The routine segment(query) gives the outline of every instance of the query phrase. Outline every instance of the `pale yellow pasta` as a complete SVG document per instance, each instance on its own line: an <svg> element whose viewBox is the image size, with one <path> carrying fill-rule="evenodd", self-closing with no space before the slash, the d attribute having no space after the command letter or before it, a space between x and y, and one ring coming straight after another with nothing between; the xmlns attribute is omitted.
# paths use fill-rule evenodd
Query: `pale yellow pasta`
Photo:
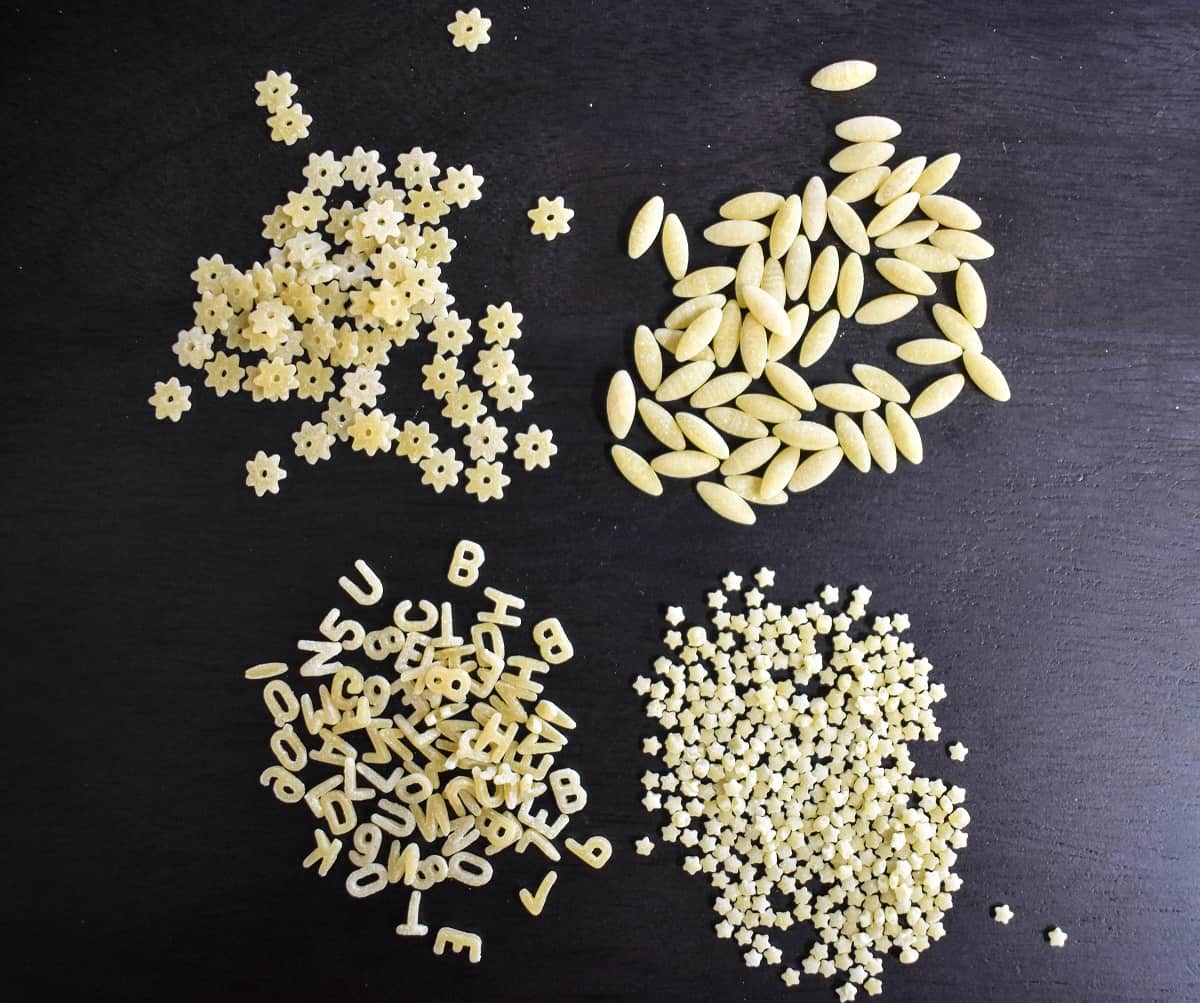
<svg viewBox="0 0 1200 1003"><path fill-rule="evenodd" d="M884 142L855 143L842 149L829 160L829 168L838 173L850 174L886 163L894 155L895 149L891 143Z"/></svg>
<svg viewBox="0 0 1200 1003"><path fill-rule="evenodd" d="M661 196L655 195L643 205L635 216L630 228L627 247L628 256L633 259L641 257L654 243L658 237L664 216L664 202Z"/></svg>
<svg viewBox="0 0 1200 1003"><path fill-rule="evenodd" d="M773 214L784 204L784 197L778 194L764 191L754 191L733 197L721 205L718 211L722 218L732 220L760 220Z"/></svg>
<svg viewBox="0 0 1200 1003"><path fill-rule="evenodd" d="M636 488L651 496L660 496L663 492L661 481L649 463L637 453L620 444L614 444L610 451L613 460L619 471L626 480Z"/></svg>
<svg viewBox="0 0 1200 1003"><path fill-rule="evenodd" d="M911 463L920 464L923 459L923 443L916 424L906 411L898 403L890 402L885 405L885 415L887 426L899 453Z"/></svg>
<svg viewBox="0 0 1200 1003"><path fill-rule="evenodd" d="M961 260L984 260L994 255L994 247L985 239L977 234L960 230L940 229L930 235L929 240L934 247L951 254Z"/></svg>
<svg viewBox="0 0 1200 1003"><path fill-rule="evenodd" d="M702 351L710 345L716 334L722 318L722 310L715 306L702 313L690 323L677 343L674 354L677 361L686 362L696 358Z"/></svg>
<svg viewBox="0 0 1200 1003"><path fill-rule="evenodd" d="M817 405L809 384L798 372L779 362L769 362L765 367L764 373L769 383L782 398L796 408L803 410L813 410ZM785 418L775 420L790 420Z"/></svg>
<svg viewBox="0 0 1200 1003"><path fill-rule="evenodd" d="M794 446L807 451L818 451L831 448L838 445L836 433L828 426L817 422L806 420L793 420L780 423L772 429L772 433L786 445Z"/></svg>
<svg viewBox="0 0 1200 1003"><path fill-rule="evenodd" d="M876 410L864 413L862 421L862 429L870 454L876 465L886 473L890 474L896 469L897 461L896 445L886 423Z"/></svg>
<svg viewBox="0 0 1200 1003"><path fill-rule="evenodd" d="M619 370L613 376L610 382L606 398L606 414L610 430L617 439L624 439L631 429L635 414L636 404L636 393L630 374L625 370Z"/></svg>
<svg viewBox="0 0 1200 1003"><path fill-rule="evenodd" d="M823 309L829 301L835 290L839 271L839 257L836 247L829 245L821 251L814 262L808 284L808 302L811 310L815 312Z"/></svg>
<svg viewBox="0 0 1200 1003"><path fill-rule="evenodd" d="M903 292L918 296L929 296L935 294L937 290L936 284L928 274L911 263L895 258L877 258L875 262L876 269L882 277L892 285Z"/></svg>
<svg viewBox="0 0 1200 1003"><path fill-rule="evenodd" d="M827 213L830 224L838 238L855 253L867 255L870 251L870 242L861 219L852 207L834 195L828 195L827 200Z"/></svg>
<svg viewBox="0 0 1200 1003"><path fill-rule="evenodd" d="M724 307L727 298L721 293L713 293L688 300L678 305L669 313L663 322L663 327L679 330L683 330L698 316L706 310L714 307Z"/></svg>
<svg viewBox="0 0 1200 1003"><path fill-rule="evenodd" d="M749 220L735 220L731 219L712 224L704 230L704 237L708 242L718 246L729 247L739 247L766 239L769 235L769 228L760 222Z"/></svg>
<svg viewBox="0 0 1200 1003"><path fill-rule="evenodd" d="M912 189L922 195L930 195L940 190L950 179L956 171L961 161L961 156L957 153L950 153L935 160L928 165L914 184Z"/></svg>
<svg viewBox="0 0 1200 1003"><path fill-rule="evenodd" d="M764 437L750 440L731 452L730 456L722 463L719 469L723 476L751 473L769 462L782 445L780 441L772 436Z"/></svg>
<svg viewBox="0 0 1200 1003"><path fill-rule="evenodd" d="M888 167L880 165L858 171L845 177L836 185L831 194L840 198L847 203L854 203L862 200L873 194L878 188L889 176L891 172Z"/></svg>
<svg viewBox="0 0 1200 1003"><path fill-rule="evenodd" d="M861 325L879 325L892 322L904 316L916 307L919 301L916 296L905 293L892 293L877 297L862 305L855 315L855 320Z"/></svg>
<svg viewBox="0 0 1200 1003"><path fill-rule="evenodd" d="M814 364L822 358L831 346L836 337L839 323L839 314L837 310L828 310L814 322L805 336L800 349L798 360L801 367L806 368Z"/></svg>
<svg viewBox="0 0 1200 1003"><path fill-rule="evenodd" d="M686 448L685 438L674 417L670 412L650 398L640 398L637 407L638 413L645 427L655 438L669 449L678 450Z"/></svg>
<svg viewBox="0 0 1200 1003"><path fill-rule="evenodd" d="M920 219L901 224L876 238L875 243L877 248L885 250L893 250L897 248L918 244L925 240L938 229L938 224L931 220Z"/></svg>
<svg viewBox="0 0 1200 1003"><path fill-rule="evenodd" d="M827 479L841 463L844 453L840 446L836 445L814 453L807 457L799 464L788 485L788 491L800 492L812 489Z"/></svg>
<svg viewBox="0 0 1200 1003"><path fill-rule="evenodd" d="M799 194L790 194L776 213L772 222L769 237L769 247L770 257L777 259L783 258L789 250L799 234L802 223L802 201Z"/></svg>
<svg viewBox="0 0 1200 1003"><path fill-rule="evenodd" d="M706 409L705 416L708 421L721 431L732 436L745 439L755 439L767 436L769 432L767 426L757 419L736 408L720 406Z"/></svg>
<svg viewBox="0 0 1200 1003"><path fill-rule="evenodd" d="M717 468L720 461L710 454L697 450L681 450L661 454L652 459L650 464L655 473L661 476L686 479L698 477L711 472Z"/></svg>
<svg viewBox="0 0 1200 1003"><path fill-rule="evenodd" d="M750 416L768 424L799 419L802 415L800 409L780 398L769 394L753 393L740 395L736 401L737 408Z"/></svg>
<svg viewBox="0 0 1200 1003"><path fill-rule="evenodd" d="M702 481L696 484L697 493L710 509L727 520L744 525L751 525L755 523L756 515L748 503L724 485L709 481Z"/></svg>
<svg viewBox="0 0 1200 1003"><path fill-rule="evenodd" d="M838 437L840 447L846 459L860 472L865 473L870 469L871 457L868 445L860 427L848 414L839 413L834 416L834 429Z"/></svg>
<svg viewBox="0 0 1200 1003"><path fill-rule="evenodd" d="M919 204L921 211L944 227L960 230L976 230L983 224L977 212L964 202L951 196L932 194L921 197Z"/></svg>
<svg viewBox="0 0 1200 1003"><path fill-rule="evenodd" d="M652 392L657 389L662 379L662 353L659 345L650 329L640 324L635 331L633 350L635 365L639 376L646 388Z"/></svg>
<svg viewBox="0 0 1200 1003"><path fill-rule="evenodd" d="M735 269L727 266L712 266L699 269L688 274L675 283L672 290L675 297L690 298L703 296L720 291L733 282L736 274Z"/></svg>
<svg viewBox="0 0 1200 1003"><path fill-rule="evenodd" d="M955 271L959 264L958 259L949 252L929 244L915 244L895 248L896 257L915 265L925 271L932 273L943 273ZM940 231L935 231L931 236L936 236Z"/></svg>
<svg viewBox="0 0 1200 1003"><path fill-rule="evenodd" d="M933 305L933 319L945 337L965 351L982 352L982 342L976 330L960 312L944 304Z"/></svg>
<svg viewBox="0 0 1200 1003"><path fill-rule="evenodd" d="M840 269L836 292L837 309L843 318L849 318L854 314L861 300L864 286L864 274L860 255L852 252L847 256Z"/></svg>
<svg viewBox="0 0 1200 1003"><path fill-rule="evenodd" d="M923 338L911 340L896 347L896 354L901 360L914 365L937 365L956 360L963 355L963 349L958 345L948 340L940 338Z"/></svg>
<svg viewBox="0 0 1200 1003"><path fill-rule="evenodd" d="M767 359L768 336L763 325L753 314L747 313L742 322L739 337L739 351L744 369L751 377L756 379L762 376Z"/></svg>
<svg viewBox="0 0 1200 1003"><path fill-rule="evenodd" d="M910 393L898 379L883 369L862 363L852 365L852 372L856 380L866 388L883 400L905 404L910 400Z"/></svg>
<svg viewBox="0 0 1200 1003"><path fill-rule="evenodd" d="M938 379L921 391L913 402L909 410L911 417L918 420L928 417L942 410L956 398L965 385L965 379L963 375L956 373Z"/></svg>
<svg viewBox="0 0 1200 1003"><path fill-rule="evenodd" d="M730 451L728 445L718 431L705 420L689 412L679 412L674 417L684 436L701 451L720 460L728 458Z"/></svg>
<svg viewBox="0 0 1200 1003"><path fill-rule="evenodd" d="M682 279L687 273L689 258L689 248L686 232L679 217L674 213L668 213L664 219L661 231L661 244L664 263L670 275L677 280Z"/></svg>
<svg viewBox="0 0 1200 1003"><path fill-rule="evenodd" d="M757 287L762 283L765 261L761 243L756 242L747 245L743 252L736 270L735 279L735 295L739 306L745 306L744 294L746 289L752 287Z"/></svg>
<svg viewBox="0 0 1200 1003"><path fill-rule="evenodd" d="M882 238L901 225L911 214L918 204L920 196L911 192L900 196L893 200L876 213L867 226L867 235L872 238Z"/></svg>
<svg viewBox="0 0 1200 1003"><path fill-rule="evenodd" d="M721 322L712 343L712 347L717 366L723 369L730 365L738 350L742 315L737 303L732 300L723 305Z"/></svg>
<svg viewBox="0 0 1200 1003"><path fill-rule="evenodd" d="M781 308L786 307L786 283L782 266L777 259L771 258L765 261L760 287L762 291L766 293L778 303Z"/></svg>
<svg viewBox="0 0 1200 1003"><path fill-rule="evenodd" d="M927 158L923 156L919 156L908 159L895 167L887 180L881 184L875 195L875 201L877 205L886 206L905 194L909 193L926 166Z"/></svg>
<svg viewBox="0 0 1200 1003"><path fill-rule="evenodd" d="M768 361L778 361L788 355L795 347L804 335L809 317L809 307L803 303L796 303L787 312L791 328L789 335L772 334L768 342L767 355Z"/></svg>
<svg viewBox="0 0 1200 1003"><path fill-rule="evenodd" d="M803 296L809 281L812 260L809 240L804 236L797 236L785 257L784 272L786 293L789 299L796 300Z"/></svg>
<svg viewBox="0 0 1200 1003"><path fill-rule="evenodd" d="M714 363L706 361L693 361L685 364L666 377L655 392L655 398L660 402L668 402L689 396L709 379L715 370Z"/></svg>
<svg viewBox="0 0 1200 1003"><path fill-rule="evenodd" d="M955 288L959 309L966 320L976 329L983 327L987 316L987 297L984 285L976 269L965 261L960 266L956 274Z"/></svg>
<svg viewBox="0 0 1200 1003"><path fill-rule="evenodd" d="M794 446L786 446L777 453L767 466L763 474L760 489L762 496L770 498L779 494L785 490L796 470L802 458L802 450Z"/></svg>
<svg viewBox="0 0 1200 1003"><path fill-rule="evenodd" d="M827 193L823 180L817 176L813 176L807 183L802 194L802 226L807 239L814 242L819 239L824 229L826 218L826 204Z"/></svg>
<svg viewBox="0 0 1200 1003"><path fill-rule="evenodd" d="M852 59L837 62L824 66L815 73L810 82L814 88L829 91L846 91L863 86L875 78L877 70L874 64L866 60Z"/></svg>
<svg viewBox="0 0 1200 1003"><path fill-rule="evenodd" d="M751 313L769 332L787 335L791 334L791 325L786 311L773 296L759 288L746 288L745 295L747 306Z"/></svg>
<svg viewBox="0 0 1200 1003"><path fill-rule="evenodd" d="M901 133L901 125L891 118L880 116L859 116L839 122L835 127L835 134L844 141L852 143L869 142L881 142L893 139Z"/></svg>
<svg viewBox="0 0 1200 1003"><path fill-rule="evenodd" d="M781 492L770 497L764 496L762 492L762 478L752 475L744 474L742 475L733 475L723 478L723 484L740 497L754 505L766 505L770 506L786 504L788 500L785 492Z"/></svg>
<svg viewBox="0 0 1200 1003"><path fill-rule="evenodd" d="M714 377L708 381L691 395L689 403L692 407L706 409L728 403L746 390L752 382L750 375L744 372L727 372Z"/></svg>
<svg viewBox="0 0 1200 1003"><path fill-rule="evenodd" d="M881 401L874 393L859 385L847 383L830 383L817 386L812 390L816 401L823 406L837 411L860 412L874 409L880 406Z"/></svg>
<svg viewBox="0 0 1200 1003"><path fill-rule="evenodd" d="M1009 401L1011 394L1007 381L999 367L989 358L978 352L964 352L963 363L968 375L978 388L991 398L1000 402Z"/></svg>

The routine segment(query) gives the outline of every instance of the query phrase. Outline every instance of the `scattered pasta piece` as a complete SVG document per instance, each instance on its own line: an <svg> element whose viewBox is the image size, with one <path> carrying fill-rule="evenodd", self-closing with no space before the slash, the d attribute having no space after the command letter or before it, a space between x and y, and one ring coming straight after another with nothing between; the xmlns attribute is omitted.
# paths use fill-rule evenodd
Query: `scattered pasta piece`
<svg viewBox="0 0 1200 1003"><path fill-rule="evenodd" d="M796 923L810 923L818 937L799 966L807 973L846 978L836 992L847 1001L859 990L878 995L884 955L896 949L902 962L911 962L944 934L943 921L962 882L952 868L966 840L965 791L917 774L910 750L914 743L939 739L933 706L946 696L943 684L930 682L931 664L899 636L910 626L904 614L865 620L871 590L858 586L840 609L841 591L829 584L806 605L785 606L768 596L776 574L763 567L739 610L710 604L706 623L688 626L679 607L668 608L667 653L653 662L655 681L639 676L633 688L645 699L645 713L660 726L661 740L642 748L661 763L643 777L646 810L663 815L662 840L680 845L683 871L703 876L715 891L716 937L735 941L746 967L777 966L785 956L779 937ZM731 572L721 581L727 598L741 590L742 577ZM789 967L780 976L789 987L798 983L799 972Z"/></svg>
<svg viewBox="0 0 1200 1003"><path fill-rule="evenodd" d="M655 846L654 842L647 837L643 836L635 842L636 853L641 856L649 856L652 852Z"/></svg>
<svg viewBox="0 0 1200 1003"><path fill-rule="evenodd" d="M921 154L892 165L902 126L886 116L862 115L839 122L834 132L847 144L831 158L830 168L844 176L830 187L820 175L809 178L800 192L747 191L722 203L718 220L702 231L710 244L736 249L737 259L699 266L691 260L682 224L656 194L635 214L628 236L628 256L638 259L661 235L664 260L679 302L658 325L638 325L634 335L634 370L653 400L624 385L609 402L610 431L625 443L613 455L617 468L634 487L656 496L664 492L659 476L697 480L696 493L715 514L740 525L755 525L757 506L786 504L792 494L817 489L838 467L894 472L901 457L913 466L923 461L925 445L915 423L946 407L969 381L996 402L1012 396L1006 377L984 350L978 331L987 317L989 300L972 262L991 257L993 246L974 232L984 221L967 202L937 192L952 179L961 158L955 153L931 161ZM889 370L860 362L850 365L856 382L810 382L809 370L832 361L839 334L849 326L883 326L913 315L922 298L944 293L955 299L932 305L937 337L913 338L893 348L899 362L918 368L955 366L916 394ZM861 87L876 76L875 65L859 59L827 65L812 77L812 86L834 92ZM646 433L672 451L658 456L632 419L631 398ZM937 274L955 272L953 290L941 288Z"/></svg>
<svg viewBox="0 0 1200 1003"><path fill-rule="evenodd" d="M968 748L960 742L956 742L948 747L948 754L950 759L959 762L965 761L968 753Z"/></svg>
<svg viewBox="0 0 1200 1003"><path fill-rule="evenodd" d="M288 476L286 472L281 466L279 453L269 455L260 449L254 458L246 463L246 485L254 490L257 496L261 497L268 493L277 494L279 490L279 483Z"/></svg>
<svg viewBox="0 0 1200 1003"><path fill-rule="evenodd" d="M1046 938L1050 946L1057 948L1062 948L1065 944L1069 935L1056 926L1047 931Z"/></svg>
<svg viewBox="0 0 1200 1003"><path fill-rule="evenodd" d="M571 229L569 224L574 215L574 211L566 206L562 195L551 199L539 195L537 207L528 211L528 215L531 221L531 233L543 237L548 241L554 240L557 236L568 233Z"/></svg>
<svg viewBox="0 0 1200 1003"><path fill-rule="evenodd" d="M576 770L555 765L577 722L545 694L548 670L571 659L574 647L557 617L526 624L523 598L486 586L473 616L449 602L405 599L390 607L382 580L364 560L355 561L355 574L338 580L354 611L331 608L318 627L317 638L297 642L302 662L294 675L285 662L262 663L246 670L245 677L262 683L262 698L274 729L269 742L274 761L259 778L283 804L301 804L318 819L313 848L301 863L324 877L345 860L345 891L354 898L372 897L397 884L410 889L405 921L394 929L398 936L425 936L431 927L420 921L421 894L448 880L476 888L491 882L501 852L535 850L552 863L563 859L556 843L573 816L586 808L588 795ZM463 590L478 585L486 554L478 543L461 539L453 551L446 579ZM481 960L480 935L442 925L435 936L434 954L465 952L472 964ZM604 866L612 852L606 838L592 835L581 843L567 837L562 844L591 868ZM520 888L518 898L531 915L540 916L558 874L550 869L534 892ZM364 620L375 609L383 614L378 627Z"/></svg>
<svg viewBox="0 0 1200 1003"><path fill-rule="evenodd" d="M1012 909L1006 904L1001 904L993 908L993 917L996 922L1002 925L1006 925L1010 922L1014 915Z"/></svg>
<svg viewBox="0 0 1200 1003"><path fill-rule="evenodd" d="M454 46L464 48L473 54L479 46L490 42L489 30L493 21L481 15L480 9L476 7L467 12L461 10L457 11L454 21L447 26Z"/></svg>
<svg viewBox="0 0 1200 1003"><path fill-rule="evenodd" d="M199 258L191 277L196 285L193 326L177 333L172 349L181 368L199 372L218 398L246 391L253 402L311 401L319 407L291 436L295 454L309 465L330 460L337 441L366 456L400 456L419 468L420 482L438 493L459 486L481 501L499 499L510 481L499 465L507 431L493 415L521 412L534 395L531 375L518 370L515 344L521 337L522 315L507 302L485 308L482 345L471 334L472 321L450 309L456 300L442 272L457 247L444 218L480 199L484 178L469 164L439 168L436 153L416 147L398 156L394 182L384 179L387 168L378 151L357 146L340 157L331 150L309 153L302 183L263 218L263 236L273 245L265 257L242 270L217 255ZM422 342L421 389L438 401L449 435L425 422L400 421L391 406L384 378L393 359L410 342ZM291 144L305 137L311 120L294 100L297 89L289 74L272 71L255 84L258 105L268 111L273 138ZM516 457L527 471L548 467L557 450L548 431L533 425L517 439ZM175 422L190 408L190 389L176 377L157 384L150 401L158 418ZM485 42L488 22L475 10L459 16L472 45ZM276 493L285 474L264 475L258 466L250 474L256 493ZM474 465L462 478L464 453ZM463 440L458 451L449 440L456 434Z"/></svg>

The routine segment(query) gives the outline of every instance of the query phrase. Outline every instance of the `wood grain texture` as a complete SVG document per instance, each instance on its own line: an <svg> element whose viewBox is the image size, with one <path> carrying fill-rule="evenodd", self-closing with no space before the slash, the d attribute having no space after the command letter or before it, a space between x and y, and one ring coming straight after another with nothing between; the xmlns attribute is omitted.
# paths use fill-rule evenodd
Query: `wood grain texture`
<svg viewBox="0 0 1200 1003"><path fill-rule="evenodd" d="M928 747L918 764L967 787L972 833L947 934L915 967L887 962L885 1000L1175 1001L1200 999L1200 710L1197 543L1200 502L1200 353L1196 336L1200 21L1194 2L1095 3L485 3L494 42L471 57L448 43L453 3L294 3L272 9L221 1L115 9L92 5L10 8L3 16L7 199L0 264L5 299L3 424L5 603L10 653L2 756L8 781L3 935L11 978L46 999L186 999L755 1000L834 997L816 978L786 992L774 971L744 969L733 945L715 940L709 891L662 855L635 857L631 842L650 827L639 803L644 719L628 683L655 656L666 602L696 608L724 570L775 566L782 596L805 596L823 582L870 583L881 606L911 612L914 638L950 691L940 715L946 737L971 746L963 765ZM624 228L647 195L661 192L696 246L720 202L744 189L798 190L835 150L834 122L876 112L902 121L901 156L959 150L965 159L950 190L979 209L998 255L980 266L991 298L985 341L1012 384L1013 402L997 406L969 388L948 411L922 423L926 463L887 477L845 471L746 528L718 524L687 485L670 484L664 499L641 498L607 464L601 402L611 372L630 363L633 326L661 317L671 281L655 256L624 258ZM580 721L569 755L592 792L576 829L609 834L617 850L604 872L565 865L541 919L526 916L515 895L542 874L529 855L505 860L487 889L427 894L423 920L480 929L485 962L472 968L393 935L407 897L389 893L362 902L300 870L312 822L257 788L269 729L255 688L240 678L246 664L283 657L339 597L335 580L363 555L399 595L440 594L450 548L464 534L486 545L488 580L563 618L579 656L551 678L551 694ZM193 261L215 250L244 265L262 253L259 219L296 180L308 150L361 145L393 155L417 144L485 174L484 200L460 216L451 282L466 312L509 299L527 318L520 354L539 392L528 419L554 427L561 452L550 474L518 476L501 505L431 495L405 463L343 455L316 471L295 462L280 497L259 501L241 484L244 460L259 448L284 452L306 409L255 407L202 394L178 427L153 422L144 398L174 363L169 343L188 322ZM268 68L291 70L314 122L310 147L271 145L250 84ZM874 59L878 80L851 95L817 94L806 85L814 68L845 56ZM899 338L847 326L820 372L885 361ZM549 245L528 235L527 207L560 192L576 211L571 234ZM391 367L402 417L431 410L401 373L411 355ZM1063 951L1046 948L1041 930L1057 923L1071 935ZM1003 900L1017 913L1006 929L988 915Z"/></svg>

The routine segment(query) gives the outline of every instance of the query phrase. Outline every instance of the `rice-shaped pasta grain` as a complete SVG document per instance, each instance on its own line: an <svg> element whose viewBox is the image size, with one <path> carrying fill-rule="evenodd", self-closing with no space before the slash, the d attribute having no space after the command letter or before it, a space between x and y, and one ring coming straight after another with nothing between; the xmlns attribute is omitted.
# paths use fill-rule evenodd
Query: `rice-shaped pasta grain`
<svg viewBox="0 0 1200 1003"><path fill-rule="evenodd" d="M690 395L711 377L715 369L714 363L707 361L695 361L684 364L663 380L655 394L656 399L661 402L673 401Z"/></svg>
<svg viewBox="0 0 1200 1003"><path fill-rule="evenodd" d="M902 361L915 365L938 365L955 360L962 356L963 350L960 346L946 339L938 338L921 338L906 342L896 347L896 354Z"/></svg>
<svg viewBox="0 0 1200 1003"><path fill-rule="evenodd" d="M942 410L956 398L966 384L963 374L955 373L938 379L921 391L911 405L909 412L913 419L922 419L928 417Z"/></svg>
<svg viewBox="0 0 1200 1003"><path fill-rule="evenodd" d="M769 229L760 222L749 220L723 220L704 229L704 237L708 242L718 246L738 247L766 239L769 235Z"/></svg>
<svg viewBox="0 0 1200 1003"><path fill-rule="evenodd" d="M1011 394L1007 381L999 367L987 357L978 352L965 352L963 356L963 363L968 375L978 388L988 396L1000 402L1009 401Z"/></svg>
<svg viewBox="0 0 1200 1003"><path fill-rule="evenodd" d="M982 342L976 330L960 312L944 304L934 304L932 312L934 321L945 337L965 351L982 352Z"/></svg>
<svg viewBox="0 0 1200 1003"><path fill-rule="evenodd" d="M653 459L650 464L653 470L661 476L684 479L702 476L716 469L720 461L707 453L697 450L680 450L661 454Z"/></svg>
<svg viewBox="0 0 1200 1003"><path fill-rule="evenodd" d="M875 78L878 69L873 63L863 60L854 59L840 61L824 66L815 73L810 82L814 88L829 91L846 91L863 86Z"/></svg>
<svg viewBox="0 0 1200 1003"><path fill-rule="evenodd" d="M839 122L835 127L835 134L844 141L852 143L867 142L881 142L891 140L902 132L900 124L891 118L880 116L859 116Z"/></svg>
<svg viewBox="0 0 1200 1003"><path fill-rule="evenodd" d="M864 413L862 422L863 434L875 464L886 473L890 474L896 469L897 463L896 445L884 420L876 410Z"/></svg>
<svg viewBox="0 0 1200 1003"><path fill-rule="evenodd" d="M827 213L830 224L838 238L852 251L861 255L870 253L870 244L864 224L853 208L836 196L830 194L827 198Z"/></svg>
<svg viewBox="0 0 1200 1003"><path fill-rule="evenodd" d="M784 204L784 199L780 194L763 191L754 191L733 197L721 205L718 211L722 218L732 220L760 220L775 213Z"/></svg>
<svg viewBox="0 0 1200 1003"><path fill-rule="evenodd" d="M635 332L633 347L634 362L639 376L646 388L652 392L660 385L662 377L662 353L659 344L650 329L644 325L639 325Z"/></svg>
<svg viewBox="0 0 1200 1003"><path fill-rule="evenodd" d="M716 407L727 403L743 393L753 381L748 373L733 371L714 376L692 394L689 401L690 406L701 409Z"/></svg>
<svg viewBox="0 0 1200 1003"><path fill-rule="evenodd" d="M866 473L871 467L871 453L860 426L847 414L839 413L834 416L834 428L839 440L840 446L847 460L862 473Z"/></svg>
<svg viewBox="0 0 1200 1003"><path fill-rule="evenodd" d="M840 269L836 292L837 309L844 319L851 317L858 307L863 293L864 279L862 260L859 254L852 252L847 256Z"/></svg>
<svg viewBox="0 0 1200 1003"><path fill-rule="evenodd" d="M838 173L849 174L871 167L878 166L885 163L893 156L895 149L892 144L886 142L860 143L850 145L842 149L829 160L829 168Z"/></svg>
<svg viewBox="0 0 1200 1003"><path fill-rule="evenodd" d="M610 454L619 471L625 479L635 487L652 496L660 496L663 492L662 482L649 463L641 456L623 445L616 444L611 447Z"/></svg>
<svg viewBox="0 0 1200 1003"><path fill-rule="evenodd" d="M626 370L619 370L613 376L610 382L606 398L606 413L610 430L617 439L624 439L631 429L636 410L636 394L632 379Z"/></svg>
<svg viewBox="0 0 1200 1003"><path fill-rule="evenodd" d="M852 366L852 372L856 380L882 400L906 404L910 399L910 394L903 384L895 377L883 369L863 363L857 363Z"/></svg>
<svg viewBox="0 0 1200 1003"><path fill-rule="evenodd" d="M679 427L688 440L702 451L720 460L728 458L730 451L726 442L714 427L702 418L689 412L679 412L674 417Z"/></svg>
<svg viewBox="0 0 1200 1003"><path fill-rule="evenodd" d="M681 280L687 273L689 250L686 232L678 216L674 213L670 213L664 219L661 232L661 243L664 263L672 279Z"/></svg>
<svg viewBox="0 0 1200 1003"><path fill-rule="evenodd" d="M893 293L874 298L861 306L854 316L857 323L865 325L879 325L889 323L904 316L917 306L918 300L916 296L903 293Z"/></svg>
<svg viewBox="0 0 1200 1003"><path fill-rule="evenodd" d="M799 492L809 490L823 482L834 472L841 462L844 452L840 446L834 446L812 454L803 460L799 465L788 485L788 491Z"/></svg>
<svg viewBox="0 0 1200 1003"><path fill-rule="evenodd" d="M628 257L635 259L641 257L654 243L658 236L663 221L664 211L664 203L661 196L655 195L640 208L631 225L628 238Z"/></svg>
<svg viewBox="0 0 1200 1003"><path fill-rule="evenodd" d="M751 525L756 522L756 515L748 503L724 485L709 481L702 481L696 484L697 493L709 508L717 514L728 520L738 524Z"/></svg>
<svg viewBox="0 0 1200 1003"><path fill-rule="evenodd" d="M814 364L822 358L831 346L837 334L839 322L839 314L837 310L828 310L812 324L801 345L798 360L800 367L806 368Z"/></svg>
<svg viewBox="0 0 1200 1003"><path fill-rule="evenodd" d="M885 407L886 424L898 451L902 455L912 464L921 464L923 457L923 443L916 424L906 411L897 403L889 402Z"/></svg>
<svg viewBox="0 0 1200 1003"><path fill-rule="evenodd" d="M769 462L781 446L781 442L772 435L748 441L733 451L720 467L721 474L725 476L750 473Z"/></svg>
<svg viewBox="0 0 1200 1003"><path fill-rule="evenodd" d="M863 387L848 383L829 383L813 388L813 394L819 404L837 411L858 412L872 410L880 406L881 402L879 397Z"/></svg>
<svg viewBox="0 0 1200 1003"><path fill-rule="evenodd" d="M955 291L960 311L966 320L976 329L985 325L987 314L987 299L985 287L977 271L971 264L964 261L956 272Z"/></svg>
<svg viewBox="0 0 1200 1003"><path fill-rule="evenodd" d="M681 450L686 448L686 441L673 415L668 410L649 398L640 398L637 408L638 413L648 431L660 442L669 449Z"/></svg>
<svg viewBox="0 0 1200 1003"><path fill-rule="evenodd" d="M931 162L922 173L913 186L913 190L922 195L930 195L941 189L953 176L961 161L961 156L957 153L950 153Z"/></svg>

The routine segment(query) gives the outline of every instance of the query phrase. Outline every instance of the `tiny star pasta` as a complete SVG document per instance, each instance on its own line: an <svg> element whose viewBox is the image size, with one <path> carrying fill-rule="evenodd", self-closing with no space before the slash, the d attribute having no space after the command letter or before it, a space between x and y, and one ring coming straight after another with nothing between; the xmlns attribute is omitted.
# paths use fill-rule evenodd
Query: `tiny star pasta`
<svg viewBox="0 0 1200 1003"><path fill-rule="evenodd" d="M531 234L542 237L549 242L570 231L570 222L574 215L574 211L566 206L562 195L549 200L544 196L539 196L537 206L527 213L531 221Z"/></svg>

